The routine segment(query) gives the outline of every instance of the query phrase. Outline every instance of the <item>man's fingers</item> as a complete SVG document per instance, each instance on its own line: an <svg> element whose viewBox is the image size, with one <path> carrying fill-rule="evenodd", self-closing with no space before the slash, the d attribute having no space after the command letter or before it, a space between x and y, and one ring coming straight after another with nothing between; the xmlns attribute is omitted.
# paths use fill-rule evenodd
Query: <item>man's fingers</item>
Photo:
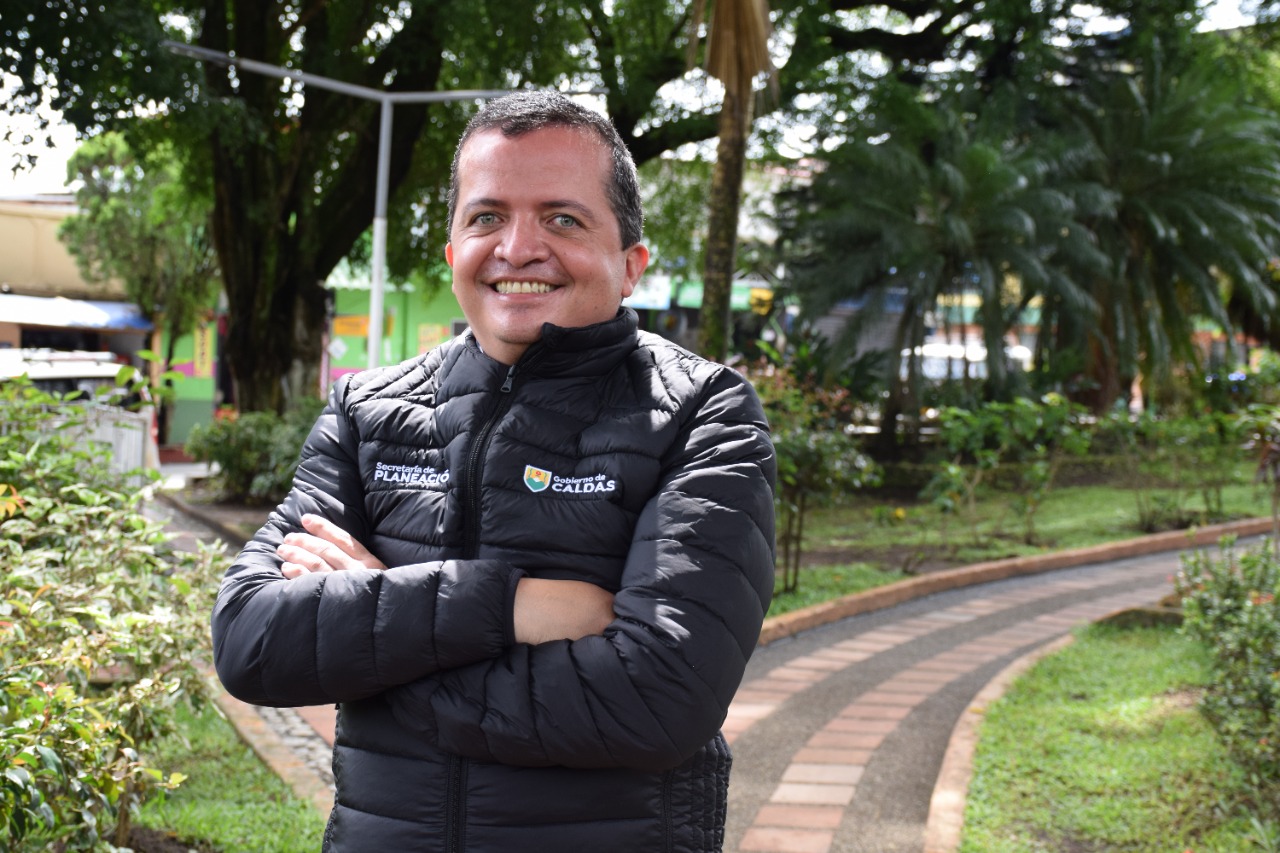
<svg viewBox="0 0 1280 853"><path fill-rule="evenodd" d="M317 515L309 514L303 516L302 521L305 532L295 532L286 535L282 544L276 550L282 561L281 572L289 579L306 573L338 571L362 568L385 569L385 565L340 527Z"/></svg>
<svg viewBox="0 0 1280 853"><path fill-rule="evenodd" d="M300 564L286 561L281 566L282 573L286 578L291 579L296 578L308 573L310 570Z"/></svg>
<svg viewBox="0 0 1280 853"><path fill-rule="evenodd" d="M289 534L284 543L278 546L276 553L284 562L295 565L308 572L326 572L360 567L361 566L332 545L305 534Z"/></svg>
<svg viewBox="0 0 1280 853"><path fill-rule="evenodd" d="M306 514L301 519L303 527L312 535L334 546L344 555L364 567L376 569L386 569L385 565L375 557L359 542L352 537L347 531L318 515Z"/></svg>

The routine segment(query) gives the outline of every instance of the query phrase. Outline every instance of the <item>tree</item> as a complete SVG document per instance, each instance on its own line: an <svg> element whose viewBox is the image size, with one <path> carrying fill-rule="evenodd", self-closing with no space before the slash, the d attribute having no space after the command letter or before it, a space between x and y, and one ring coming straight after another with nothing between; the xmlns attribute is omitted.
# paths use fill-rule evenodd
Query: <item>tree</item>
<svg viewBox="0 0 1280 853"><path fill-rule="evenodd" d="M200 313L211 308L218 283L216 262L208 234L207 205L182 183L179 164L170 146L154 147L144 160L133 153L120 134L108 132L84 143L68 163L69 172L82 182L77 193L78 213L63 221L59 234L75 257L85 279L92 282L120 279L128 296L153 325L164 328L167 340L165 365L172 365L176 340L193 330ZM165 442L170 404L165 401L160 410L160 442Z"/></svg>
<svg viewBox="0 0 1280 853"><path fill-rule="evenodd" d="M1052 288L1082 300L1071 280L1054 261L1061 254L1098 267L1104 261L1072 219L1076 207L1070 197L1042 180L1055 165L1031 147L1007 148L998 140L979 139L960 114L941 104L922 105L912 100L881 108L902 118L889 123L907 129L876 142L852 141L836 151L810 184L784 201L783 231L791 247L792 284L810 316L823 314L840 301L857 297L865 302L846 332L846 346L852 347L868 325L882 323L889 303L900 305L888 352L889 391L881 413L882 452L891 452L896 444L896 427L905 415L909 433L920 401L920 367L918 352L942 297L972 292L982 295L981 317L988 354L987 396L1008 398L1011 391L1004 375L1002 355L1007 334L1031 295ZM1017 291L1010 289L1010 280L1021 283Z"/></svg>
<svg viewBox="0 0 1280 853"><path fill-rule="evenodd" d="M84 132L119 126L139 148L165 138L187 153L193 180L208 179L213 191L212 236L228 300L228 355L241 408L283 410L290 398L315 394L326 303L322 282L369 226L373 208L380 114L375 104L215 66L201 68L159 46L164 37L374 88L404 91L512 86L554 80L565 64L568 18L561 10L513 9L510 3L425 0L400 4L307 1L300 3L217 0L84 7L61 0L26 1L16 16L5 15L0 36L6 71L17 74L22 86L9 96L8 109L39 109L46 82L56 86L47 102ZM428 173L440 184L464 110L404 104L396 109L390 144L391 187L396 190L413 174ZM161 116L143 123L133 118L148 102ZM400 211L416 199L395 199Z"/></svg>
<svg viewBox="0 0 1280 853"><path fill-rule="evenodd" d="M2 99L6 112L59 112L85 135L119 128L137 151L163 138L185 153L195 181L209 180L213 188L212 238L228 297L228 353L241 408L283 410L289 397L315 393L325 300L321 282L370 225L380 121L376 104L212 66L203 69L159 46L165 37L374 88L398 91L533 86L604 87L606 108L639 163L716 134L718 110L704 99L667 96L670 86L699 92L707 80L686 68L690 5L669 0L587 0L581 3L436 0L372 3L361 0L151 0L147 3L78 4L67 0L13 0L0 15L0 70L19 81ZM988 8L1025 16L1015 2L913 0L895 3L887 21L869 17L884 5L864 0L779 0L773 8L791 47L779 77L780 105L790 105L802 94L818 112L847 113L873 59L905 78L924 79L933 63L981 54L1020 55L1023 28L971 27ZM426 257L438 257L447 232L439 213L455 136L472 105L398 106L390 140L391 221L388 262L402 276Z"/></svg>
<svg viewBox="0 0 1280 853"><path fill-rule="evenodd" d="M768 44L771 30L767 0L720 0L713 5L707 48L707 70L725 87L718 122L718 139L716 161L709 193L709 217L703 281L703 302L700 314L700 349L703 355L721 362L727 358L732 326L730 302L735 263L739 207L745 165L747 138L751 123L755 81L759 75L767 75L776 90ZM695 0L695 23L699 20L706 0Z"/></svg>
<svg viewBox="0 0 1280 853"><path fill-rule="evenodd" d="M1234 327L1232 299L1273 328L1280 327L1280 296L1266 272L1266 262L1280 250L1280 129L1276 116L1242 101L1238 85L1216 64L1196 64L1179 71L1166 65L1162 53L1154 49L1135 73L1095 72L1070 102L1071 114L1089 150L1088 178L1113 198L1112 208L1084 220L1112 261L1107 273L1087 282L1100 313L1086 329L1055 312L1044 320L1048 329L1057 321L1057 346L1084 346L1087 357L1085 373L1090 385L1078 395L1097 412L1110 408L1139 373L1151 380L1156 389L1180 360L1194 360L1193 329L1197 317L1209 318L1231 337Z"/></svg>

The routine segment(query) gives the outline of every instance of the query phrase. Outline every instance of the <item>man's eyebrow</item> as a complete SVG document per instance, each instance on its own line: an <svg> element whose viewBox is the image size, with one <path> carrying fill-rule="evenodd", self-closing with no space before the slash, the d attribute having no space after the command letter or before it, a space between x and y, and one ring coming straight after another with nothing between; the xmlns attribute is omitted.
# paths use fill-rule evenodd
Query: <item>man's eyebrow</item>
<svg viewBox="0 0 1280 853"><path fill-rule="evenodd" d="M598 218L593 209L579 202L565 199L566 200L550 200L542 203L540 207L546 210L564 210L571 211L578 214L588 220L594 221Z"/></svg>
<svg viewBox="0 0 1280 853"><path fill-rule="evenodd" d="M461 208L461 212L468 212L477 209L505 208L506 205L500 200L493 198L481 198L474 199L464 204Z"/></svg>

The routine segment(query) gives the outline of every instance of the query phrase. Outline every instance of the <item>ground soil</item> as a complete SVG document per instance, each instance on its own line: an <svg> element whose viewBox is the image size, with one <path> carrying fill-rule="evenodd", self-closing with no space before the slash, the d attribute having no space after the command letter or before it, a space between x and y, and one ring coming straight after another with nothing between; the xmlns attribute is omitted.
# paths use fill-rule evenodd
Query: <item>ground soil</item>
<svg viewBox="0 0 1280 853"><path fill-rule="evenodd" d="M855 563L868 563L886 571L901 571L907 574L926 574L965 565L965 561L956 558L948 546L909 544L871 548L814 547L805 549L801 556L801 567L841 565Z"/></svg>
<svg viewBox="0 0 1280 853"><path fill-rule="evenodd" d="M133 827L130 832L129 847L136 853L218 853L218 849L207 842L198 840L194 841L180 839L172 832L144 827Z"/></svg>

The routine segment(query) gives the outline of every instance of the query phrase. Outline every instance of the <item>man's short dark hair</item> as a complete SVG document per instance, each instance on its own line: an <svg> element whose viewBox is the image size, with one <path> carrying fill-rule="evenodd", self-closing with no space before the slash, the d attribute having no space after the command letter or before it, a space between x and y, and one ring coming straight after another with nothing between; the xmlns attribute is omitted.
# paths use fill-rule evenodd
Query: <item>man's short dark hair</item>
<svg viewBox="0 0 1280 853"><path fill-rule="evenodd" d="M456 210L459 185L458 166L463 147L474 134L496 128L510 138L548 127L565 127L591 130L610 149L613 167L611 177L606 186L606 194L619 225L622 248L627 249L642 239L643 213L635 164L629 150L614 126L607 118L558 93L541 91L521 91L488 102L469 122L459 141L453 158L448 196L448 223L451 231Z"/></svg>

